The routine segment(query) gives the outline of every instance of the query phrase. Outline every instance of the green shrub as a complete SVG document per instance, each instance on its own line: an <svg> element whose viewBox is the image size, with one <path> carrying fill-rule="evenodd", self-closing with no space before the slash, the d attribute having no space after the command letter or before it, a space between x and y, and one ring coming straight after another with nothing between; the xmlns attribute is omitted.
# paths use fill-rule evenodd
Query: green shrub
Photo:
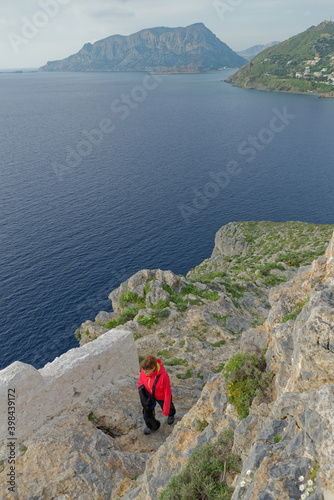
<svg viewBox="0 0 334 500"><path fill-rule="evenodd" d="M152 325L158 323L158 320L155 315L152 314L147 316L142 316L142 315L137 318L137 322L142 325L148 327L146 328L151 328Z"/></svg>
<svg viewBox="0 0 334 500"><path fill-rule="evenodd" d="M119 300L119 302L121 306L122 307L126 307L128 303L143 304L144 304L145 301L143 297L139 297L135 292L128 291L127 289L120 295Z"/></svg>
<svg viewBox="0 0 334 500"><path fill-rule="evenodd" d="M233 492L232 488L227 487L224 475L224 470L230 475L234 475L239 472L240 464L240 458L232 454L233 434L229 429L213 445L210 441L204 445L197 448L189 460L187 465L181 473L172 477L166 488L159 496L159 500L229 500L232 496Z"/></svg>
<svg viewBox="0 0 334 500"><path fill-rule="evenodd" d="M75 333L75 335L78 341L82 340L81 339L81 333L80 328L78 328Z"/></svg>
<svg viewBox="0 0 334 500"><path fill-rule="evenodd" d="M168 318L170 314L170 310L166 309L162 309L164 310L159 310L153 314L157 319L164 319Z"/></svg>
<svg viewBox="0 0 334 500"><path fill-rule="evenodd" d="M159 310L164 309L168 307L170 302L168 300L164 300L160 299L156 304L152 304L150 307L154 309L158 309Z"/></svg>
<svg viewBox="0 0 334 500"><path fill-rule="evenodd" d="M261 401L269 401L271 396L272 380L273 374L266 371L266 362L263 354L259 356L249 353L240 353L233 356L229 362L225 367L224 376L228 384L228 402L234 405L240 418L246 418L249 413L249 409L254 398L258 396Z"/></svg>
<svg viewBox="0 0 334 500"><path fill-rule="evenodd" d="M118 325L122 325L129 321L133 320L134 318L138 313L138 308L133 306L127 309L126 309L121 313L117 323L118 323L117 327Z"/></svg>
<svg viewBox="0 0 334 500"><path fill-rule="evenodd" d="M109 322L105 324L101 324L101 326L103 326L107 328L109 330L117 327L119 323L118 322L116 319L112 319L110 320L109 321Z"/></svg>
<svg viewBox="0 0 334 500"><path fill-rule="evenodd" d="M93 411L91 411L88 416L88 420L90 421L94 421L94 416Z"/></svg>
<svg viewBox="0 0 334 500"><path fill-rule="evenodd" d="M180 312L184 312L186 311L188 307L187 304L183 303L179 303L177 304L176 305L176 309Z"/></svg>

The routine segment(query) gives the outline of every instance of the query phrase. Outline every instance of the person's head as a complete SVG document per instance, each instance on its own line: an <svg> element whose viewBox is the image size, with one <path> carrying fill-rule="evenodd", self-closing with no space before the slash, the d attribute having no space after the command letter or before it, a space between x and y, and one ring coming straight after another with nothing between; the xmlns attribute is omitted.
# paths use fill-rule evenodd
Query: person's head
<svg viewBox="0 0 334 500"><path fill-rule="evenodd" d="M152 375L156 369L157 367L157 360L153 355L149 355L145 357L141 364L141 368L144 372L146 376Z"/></svg>

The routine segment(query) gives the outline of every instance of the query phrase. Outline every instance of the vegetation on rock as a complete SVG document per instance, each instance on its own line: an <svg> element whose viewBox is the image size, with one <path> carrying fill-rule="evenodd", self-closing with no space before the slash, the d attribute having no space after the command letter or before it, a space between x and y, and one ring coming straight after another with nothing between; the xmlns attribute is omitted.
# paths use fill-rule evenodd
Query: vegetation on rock
<svg viewBox="0 0 334 500"><path fill-rule="evenodd" d="M228 401L234 405L240 418L244 419L248 416L250 407L255 397L259 397L260 400L268 402L271 399L273 374L266 371L266 361L264 355L259 355L248 353L238 353L230 359L224 370L224 376L228 385Z"/></svg>
<svg viewBox="0 0 334 500"><path fill-rule="evenodd" d="M233 437L233 431L227 430L218 440L216 443L209 442L195 450L188 463L181 473L171 479L167 487L160 495L159 500L229 500L232 496L234 489L227 486L227 474L234 475L239 472L240 464L240 460L238 456L232 453Z"/></svg>

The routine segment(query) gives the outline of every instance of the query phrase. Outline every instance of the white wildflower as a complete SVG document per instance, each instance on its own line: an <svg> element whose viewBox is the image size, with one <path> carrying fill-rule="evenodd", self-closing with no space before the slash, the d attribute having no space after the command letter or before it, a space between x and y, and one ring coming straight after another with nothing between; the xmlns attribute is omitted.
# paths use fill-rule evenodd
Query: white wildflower
<svg viewBox="0 0 334 500"><path fill-rule="evenodd" d="M307 483L309 485L307 486L312 486L313 484L313 483L312 479L309 479Z"/></svg>
<svg viewBox="0 0 334 500"><path fill-rule="evenodd" d="M301 496L301 500L305 500L307 496L306 494L302 494Z"/></svg>
<svg viewBox="0 0 334 500"><path fill-rule="evenodd" d="M304 491L305 487L304 483L303 485L302 483L299 487L300 492L301 491Z"/></svg>
<svg viewBox="0 0 334 500"><path fill-rule="evenodd" d="M251 472L251 470L249 470L246 472L247 476L250 476Z"/></svg>
<svg viewBox="0 0 334 500"><path fill-rule="evenodd" d="M241 487L245 487L245 483L246 485L245 481L242 481L240 484Z"/></svg>
<svg viewBox="0 0 334 500"><path fill-rule="evenodd" d="M304 476L300 476L298 479L300 480L298 481L302 481L300 482L304 481Z"/></svg>

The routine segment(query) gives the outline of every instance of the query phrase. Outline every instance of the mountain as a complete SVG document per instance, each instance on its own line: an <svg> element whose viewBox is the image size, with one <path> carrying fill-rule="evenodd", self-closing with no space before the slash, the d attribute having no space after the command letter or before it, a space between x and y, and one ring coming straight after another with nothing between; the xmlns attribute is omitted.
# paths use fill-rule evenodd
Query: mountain
<svg viewBox="0 0 334 500"><path fill-rule="evenodd" d="M280 43L281 42L275 41L264 45L256 45L242 51L237 52L237 54L246 59L249 61L257 55L263 50L270 47L274 46Z"/></svg>
<svg viewBox="0 0 334 500"><path fill-rule="evenodd" d="M281 91L304 92L310 92L334 98L334 22L325 21L317 26L313 26L304 32L263 51L227 80L227 82L242 87Z"/></svg>
<svg viewBox="0 0 334 500"><path fill-rule="evenodd" d="M224 67L240 67L247 62L221 41L201 22L184 28L167 28L163 27L143 30L129 36L114 35L94 43L86 43L78 53L63 60L49 62L39 70L44 71L147 71L170 72L192 72L218 70Z"/></svg>

